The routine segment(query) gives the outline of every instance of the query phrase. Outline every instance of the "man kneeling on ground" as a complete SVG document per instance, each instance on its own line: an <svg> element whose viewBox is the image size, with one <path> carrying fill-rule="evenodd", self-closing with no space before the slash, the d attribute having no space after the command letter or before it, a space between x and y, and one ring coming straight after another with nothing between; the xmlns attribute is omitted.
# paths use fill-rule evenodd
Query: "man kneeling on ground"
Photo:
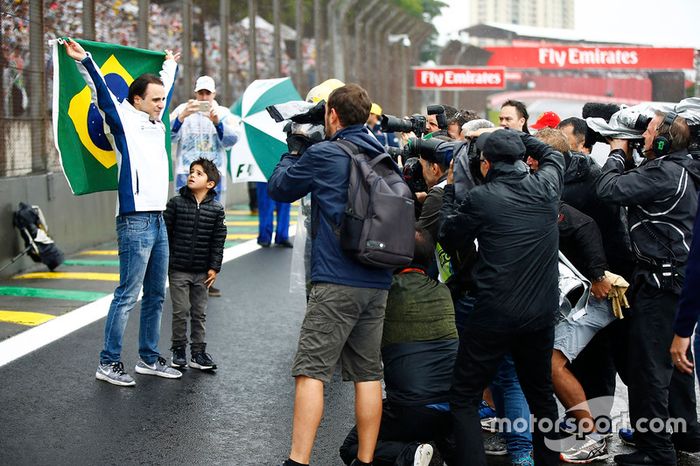
<svg viewBox="0 0 700 466"><path fill-rule="evenodd" d="M449 464L455 464L452 460L452 449L447 441L451 431L451 421L448 400L454 364L458 347L458 337L454 317L454 309L449 289L426 275L426 270L434 257L434 242L427 230L417 229L415 237L414 263L394 275L388 297L382 337L382 356L387 397L383 402L381 425L373 462L374 466L413 465L428 466L434 450L427 442L435 442L444 460ZM358 444L357 430L354 426L339 450L345 464L349 464L356 456Z"/></svg>

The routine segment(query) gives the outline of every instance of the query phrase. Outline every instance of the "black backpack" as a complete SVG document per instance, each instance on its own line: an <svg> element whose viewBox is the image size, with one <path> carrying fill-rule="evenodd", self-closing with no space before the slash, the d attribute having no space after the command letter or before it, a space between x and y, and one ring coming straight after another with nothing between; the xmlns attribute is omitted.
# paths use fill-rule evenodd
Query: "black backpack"
<svg viewBox="0 0 700 466"><path fill-rule="evenodd" d="M343 218L338 234L342 249L361 263L380 268L394 268L406 266L412 261L415 241L414 204L410 190L400 174L396 171L394 163L389 154L380 154L371 159L354 144L346 140L337 140L336 144L350 156L351 164L348 191L348 200Z"/></svg>

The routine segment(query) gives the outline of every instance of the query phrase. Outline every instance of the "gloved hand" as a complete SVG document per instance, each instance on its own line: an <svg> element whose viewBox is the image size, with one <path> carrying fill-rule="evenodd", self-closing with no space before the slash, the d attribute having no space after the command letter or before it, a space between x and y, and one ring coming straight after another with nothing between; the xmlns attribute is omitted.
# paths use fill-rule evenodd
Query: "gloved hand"
<svg viewBox="0 0 700 466"><path fill-rule="evenodd" d="M287 139L287 143L290 155L301 156L306 149L312 145L312 141L308 137L298 134L293 133L288 135Z"/></svg>
<svg viewBox="0 0 700 466"><path fill-rule="evenodd" d="M625 318L622 309L630 307L625 294L629 285L624 278L606 270L605 274L607 279L612 283L612 287L608 293L608 297L611 301L613 313L618 319Z"/></svg>

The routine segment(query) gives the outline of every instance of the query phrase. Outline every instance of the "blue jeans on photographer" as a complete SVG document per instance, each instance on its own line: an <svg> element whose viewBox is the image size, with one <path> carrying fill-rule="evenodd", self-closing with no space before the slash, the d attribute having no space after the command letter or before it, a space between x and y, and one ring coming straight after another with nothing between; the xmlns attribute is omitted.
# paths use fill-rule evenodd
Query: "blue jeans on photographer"
<svg viewBox="0 0 700 466"><path fill-rule="evenodd" d="M118 216L116 220L120 267L120 282L114 293L105 324L105 334L104 347L100 354L100 364L119 362L122 348L122 341L129 314L134 308L143 285L143 298L141 306L139 334L139 355L146 364L154 364L159 355L158 348L162 312L168 268L169 255L168 240L165 223L160 212L137 212L133 214Z"/></svg>
<svg viewBox="0 0 700 466"><path fill-rule="evenodd" d="M506 429L501 432L506 442L508 453L514 458L533 450L530 423L530 410L519 382L512 356L509 352L504 357L490 386L498 419L507 420Z"/></svg>

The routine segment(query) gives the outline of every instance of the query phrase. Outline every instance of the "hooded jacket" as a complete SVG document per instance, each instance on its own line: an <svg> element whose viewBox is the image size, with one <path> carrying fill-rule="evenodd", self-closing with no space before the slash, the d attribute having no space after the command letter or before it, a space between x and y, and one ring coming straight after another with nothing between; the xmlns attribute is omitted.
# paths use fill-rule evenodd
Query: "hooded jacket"
<svg viewBox="0 0 700 466"><path fill-rule="evenodd" d="M215 194L213 189L208 192L204 200L199 205L189 187L185 186L179 190L179 194L168 201L164 216L169 238L170 256L170 269L185 272L201 273L213 269L218 273L221 268L224 244L227 233L225 222L225 212L223 206L214 200Z"/></svg>
<svg viewBox="0 0 700 466"><path fill-rule="evenodd" d="M628 221L633 250L639 266L647 271L643 273L652 285L662 288L657 268L665 263L673 263L679 275L674 291L679 292L690 247L693 223L698 205L697 189L700 184L700 163L692 159L686 151L679 151L644 162L638 167L624 172L624 153L616 149L610 155L603 168L596 187L601 200L628 206Z"/></svg>
<svg viewBox="0 0 700 466"><path fill-rule="evenodd" d="M445 217L438 240L449 250L454 250L466 242L478 241L478 258L473 271L476 305L467 318L466 326L504 332L533 331L554 325L554 317L558 307L558 228L557 223L560 197L563 183L564 163L563 155L531 136L523 133L521 137L528 154L539 160L540 168L535 174L529 174L526 165L520 161L510 164L502 162L494 163L487 175L485 184L478 186L467 192L464 200L456 210L451 203L442 204Z"/></svg>
<svg viewBox="0 0 700 466"><path fill-rule="evenodd" d="M392 271L363 265L342 250L335 230L340 226L348 199L347 193L350 173L350 159L346 152L333 141L340 139L345 139L357 145L359 149L371 158L384 153L384 148L368 131L364 125L352 125L340 130L329 140L312 145L300 156L284 155L268 180L268 192L271 198L279 202L293 202L311 192L311 225L316 234L312 236L311 269L311 281L366 288L390 289Z"/></svg>

